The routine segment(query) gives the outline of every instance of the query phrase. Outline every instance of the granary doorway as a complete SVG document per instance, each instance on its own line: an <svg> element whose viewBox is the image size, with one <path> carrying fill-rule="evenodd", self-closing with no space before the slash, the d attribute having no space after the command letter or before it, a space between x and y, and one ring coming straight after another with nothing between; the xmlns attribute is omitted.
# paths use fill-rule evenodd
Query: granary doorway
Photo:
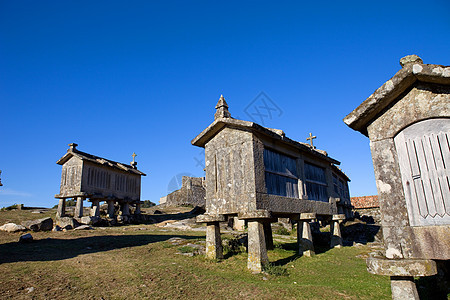
<svg viewBox="0 0 450 300"><path fill-rule="evenodd" d="M399 161L402 181L408 213L411 226L444 225L450 225L450 118L436 118L418 122L407 127L400 132L394 139Z"/></svg>

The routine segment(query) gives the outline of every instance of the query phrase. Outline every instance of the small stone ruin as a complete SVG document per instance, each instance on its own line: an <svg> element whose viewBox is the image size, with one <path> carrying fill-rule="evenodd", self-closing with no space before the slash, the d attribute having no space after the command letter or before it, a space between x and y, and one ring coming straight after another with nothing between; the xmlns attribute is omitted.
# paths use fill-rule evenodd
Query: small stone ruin
<svg viewBox="0 0 450 300"><path fill-rule="evenodd" d="M135 207L134 214L139 216L141 212L140 189L141 191L141 176L147 175L137 169L137 162L133 153L133 160L130 165L124 164L96 156L80 151L76 148L77 144L72 143L64 156L57 161L57 164L62 165L62 170L60 192L55 198L60 199L57 212L57 219L66 216L66 199L71 198L76 201L74 217L78 222L86 224L94 222L100 218L100 202L107 202L107 216L109 221L114 222L118 219L119 221L126 222L132 217L130 211L130 206ZM89 216L83 216L83 201L87 199L91 203L91 207ZM120 207L119 216L115 215L115 203Z"/></svg>
<svg viewBox="0 0 450 300"><path fill-rule="evenodd" d="M369 138L379 198L385 253L367 259L368 272L375 274L390 276L393 299L419 299L414 277L435 275L440 264L448 264L450 257L450 79L450 66L426 64L416 55L410 55L400 59L401 69L344 119L346 124Z"/></svg>
<svg viewBox="0 0 450 300"><path fill-rule="evenodd" d="M182 176L182 184L181 188L171 193L166 196L160 198L160 205L167 206L183 206L188 205L192 206L205 207L205 178L201 177L196 177Z"/></svg>

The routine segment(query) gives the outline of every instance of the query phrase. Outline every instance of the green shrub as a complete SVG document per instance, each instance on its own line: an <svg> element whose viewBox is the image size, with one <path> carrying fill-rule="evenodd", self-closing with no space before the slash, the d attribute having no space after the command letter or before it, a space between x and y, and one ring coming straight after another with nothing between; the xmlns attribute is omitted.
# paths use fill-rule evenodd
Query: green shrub
<svg viewBox="0 0 450 300"><path fill-rule="evenodd" d="M273 232L276 234L281 235L289 235L292 233L284 227L281 227L277 229Z"/></svg>
<svg viewBox="0 0 450 300"><path fill-rule="evenodd" d="M149 200L144 200L142 203L141 207L144 208L149 208L155 206L156 206L156 204Z"/></svg>
<svg viewBox="0 0 450 300"><path fill-rule="evenodd" d="M263 271L264 271L269 274L275 276L289 276L287 268L283 266L274 265L270 263L265 265L264 264Z"/></svg>
<svg viewBox="0 0 450 300"><path fill-rule="evenodd" d="M183 247L179 247L178 250L182 253L193 253L196 249L190 246L181 246Z"/></svg>

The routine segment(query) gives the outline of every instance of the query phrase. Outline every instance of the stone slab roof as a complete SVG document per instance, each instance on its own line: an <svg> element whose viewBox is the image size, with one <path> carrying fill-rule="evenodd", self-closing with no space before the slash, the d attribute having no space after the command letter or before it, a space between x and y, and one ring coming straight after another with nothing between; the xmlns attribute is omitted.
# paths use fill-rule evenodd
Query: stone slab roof
<svg viewBox="0 0 450 300"><path fill-rule="evenodd" d="M353 111L344 118L344 122L353 129L358 131L367 136L367 127L372 121L380 113L401 95L405 91L418 81L423 82L450 85L450 66L446 66L431 64L423 64L422 59L415 55L410 55L399 60L402 67L394 76L379 88Z"/></svg>
<svg viewBox="0 0 450 300"><path fill-rule="evenodd" d="M107 159L90 154L80 151L76 148L77 144L69 144L70 148L66 151L68 152L55 163L62 165L67 162L70 158L75 157L79 158L81 160L85 160L97 164L127 172L139 175L146 176L146 174L136 169L129 165Z"/></svg>
<svg viewBox="0 0 450 300"><path fill-rule="evenodd" d="M354 207L356 209L360 209L377 208L381 205L379 205L378 195L375 195L371 196L351 197L351 203Z"/></svg>
<svg viewBox="0 0 450 300"><path fill-rule="evenodd" d="M221 130L226 127L249 131L262 134L266 136L277 140L281 143L287 144L304 152L309 153L314 156L319 157L331 163L338 165L340 164L340 162L328 156L326 152L322 150L312 148L309 144L299 142L286 137L284 132L282 130L267 128L253 122L235 119L230 117L226 117L222 118L218 118L191 141L192 144L199 147L204 147L207 142Z"/></svg>

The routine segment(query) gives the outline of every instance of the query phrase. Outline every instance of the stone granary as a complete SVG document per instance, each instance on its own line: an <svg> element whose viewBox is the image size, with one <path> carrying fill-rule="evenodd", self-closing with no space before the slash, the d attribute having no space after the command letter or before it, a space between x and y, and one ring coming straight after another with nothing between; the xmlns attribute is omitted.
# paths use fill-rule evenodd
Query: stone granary
<svg viewBox="0 0 450 300"><path fill-rule="evenodd" d="M344 119L347 125L369 137L381 212L385 249L385 256L372 257L367 260L368 269L370 273L391 276L392 299L418 299L417 290L413 280L415 276L429 276L437 273L436 265L448 263L450 258L450 151L449 147L450 135L450 66L426 64L415 54L400 59L401 69Z"/></svg>
<svg viewBox="0 0 450 300"><path fill-rule="evenodd" d="M166 196L160 198L160 204L168 206L175 206L190 205L194 206L205 207L205 177L196 177L182 176L182 187Z"/></svg>
<svg viewBox="0 0 450 300"><path fill-rule="evenodd" d="M100 202L105 201L108 205L107 215L109 219L115 219L115 202L120 205L121 217L122 221L127 221L130 216L130 205L136 207L134 214L140 214L140 200L141 176L147 175L137 169L137 162L135 162L135 155L133 152L133 160L131 166L82 152L77 149L77 144L72 143L64 156L57 161L57 164L62 165L62 173L61 178L60 193L54 196L59 199L57 217L61 217L65 215L65 199L70 198L76 199L76 205L74 218L83 218L83 201L86 199L92 203L91 208L90 217L100 217Z"/></svg>
<svg viewBox="0 0 450 300"><path fill-rule="evenodd" d="M319 217L333 222L335 234L333 245L342 245L338 223L345 218L345 214L351 214L351 208L347 182L350 180L337 166L339 162L329 157L325 151L319 150L311 145L295 141L286 137L283 131L263 127L255 123L232 118L225 100L222 95L217 103L214 122L191 141L193 145L205 148L206 194L206 214L198 216L197 221L207 223L206 244L206 255L213 259L223 257L219 223L235 217L241 220L246 220L248 225L248 268L255 272L261 271L264 264L268 262L266 247L272 248L272 235L270 223L281 217L299 221L299 241L303 241L300 252L307 254L314 254L309 223Z"/></svg>

